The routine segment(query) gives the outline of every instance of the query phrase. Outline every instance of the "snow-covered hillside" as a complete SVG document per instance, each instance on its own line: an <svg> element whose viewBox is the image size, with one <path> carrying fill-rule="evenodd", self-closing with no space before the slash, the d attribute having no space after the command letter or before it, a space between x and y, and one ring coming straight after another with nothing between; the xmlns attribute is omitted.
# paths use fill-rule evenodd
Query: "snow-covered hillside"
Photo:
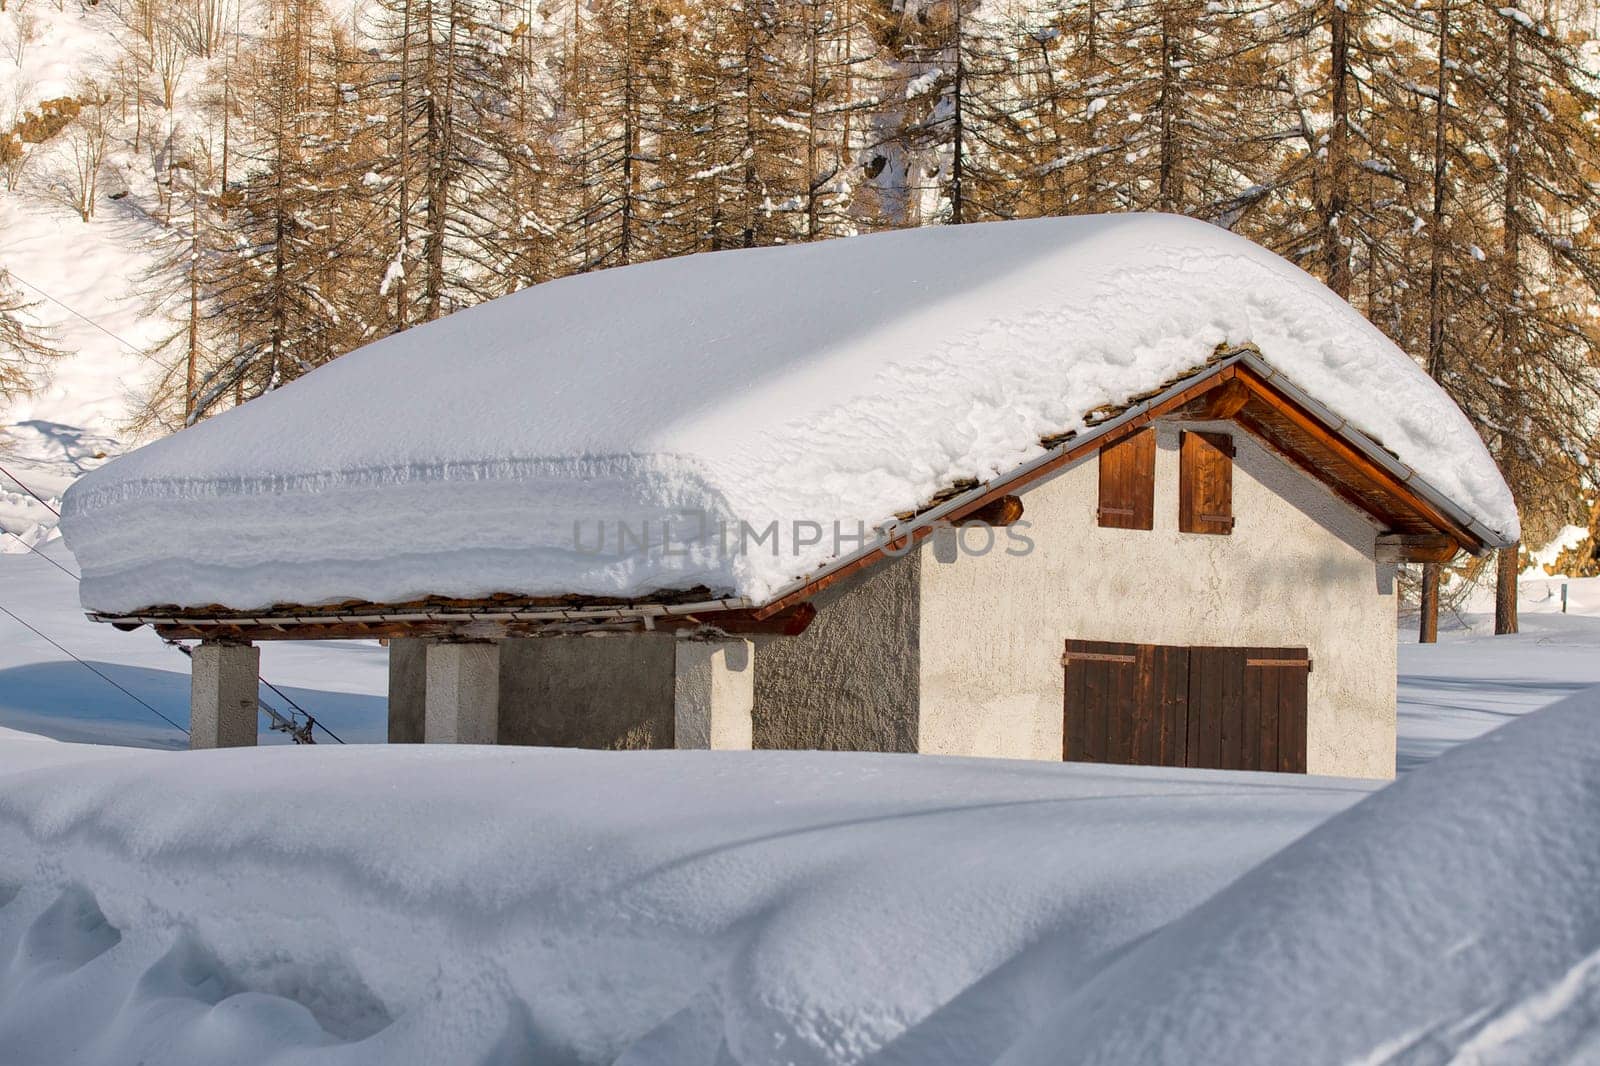
<svg viewBox="0 0 1600 1066"><path fill-rule="evenodd" d="M140 392L153 370L140 352L167 328L140 297L156 267L164 157L156 146L182 126L204 88L202 69L179 81L172 111L142 116L146 140L137 153L131 146L134 116L111 111L111 128L93 218L85 222L67 200L74 161L65 132L28 146L15 188L0 187L0 265L17 297L31 304L29 317L65 357L52 361L46 383L35 395L0 402L0 462L41 495L58 498L73 478L142 439L127 431ZM129 32L109 5L14 3L0 17L0 43L6 54L0 65L0 131L5 133L45 101L82 94L87 83L106 84L121 52L117 35ZM47 535L54 519L8 478L0 475L0 526L33 542ZM25 551L13 538L0 534L0 554Z"/></svg>

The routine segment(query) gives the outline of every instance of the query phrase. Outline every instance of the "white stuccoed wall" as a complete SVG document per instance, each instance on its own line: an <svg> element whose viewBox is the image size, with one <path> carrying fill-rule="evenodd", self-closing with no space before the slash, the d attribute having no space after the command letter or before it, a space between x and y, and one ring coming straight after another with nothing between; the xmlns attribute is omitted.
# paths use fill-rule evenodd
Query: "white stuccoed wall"
<svg viewBox="0 0 1600 1066"><path fill-rule="evenodd" d="M1306 646L1314 662L1308 688L1308 772L1384 779L1394 775L1396 691L1394 567L1374 560L1375 528L1367 518L1228 422L1159 425L1153 531L1102 529L1097 525L1098 465L1093 455L1022 493L1032 553L1008 558L1007 530L996 530L996 549L981 558L930 542L922 550L919 751L933 753L1061 759L1063 717L1063 642L1069 638L1163 644ZM1178 429L1212 428L1235 436L1234 531L1229 537L1178 533ZM968 544L981 546L981 531L968 530Z"/></svg>

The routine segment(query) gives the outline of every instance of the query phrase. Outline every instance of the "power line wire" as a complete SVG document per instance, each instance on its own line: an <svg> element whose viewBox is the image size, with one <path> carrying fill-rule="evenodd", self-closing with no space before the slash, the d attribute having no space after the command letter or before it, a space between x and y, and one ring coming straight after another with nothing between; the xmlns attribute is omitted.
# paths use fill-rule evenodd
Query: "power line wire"
<svg viewBox="0 0 1600 1066"><path fill-rule="evenodd" d="M56 508L30 488L2 465L0 465L0 473L21 487L25 493L43 506L58 518L62 517Z"/></svg>
<svg viewBox="0 0 1600 1066"><path fill-rule="evenodd" d="M49 301L123 345L136 354L143 354L142 350L93 319L60 300L36 284L20 276L13 270L8 270L8 274ZM321 730L338 743L345 743L339 736L275 685L258 675L258 680L306 718L313 727ZM59 511L3 466L0 466L0 472L57 517L61 517ZM76 580L81 578L25 541L17 534L3 530L43 558ZM168 641L187 653L188 649ZM216 354L207 347L208 354Z"/></svg>
<svg viewBox="0 0 1600 1066"><path fill-rule="evenodd" d="M75 654L58 642L1 604L0 611L87 669L174 728L188 736L189 731L146 701L93 665Z"/></svg>
<svg viewBox="0 0 1600 1066"><path fill-rule="evenodd" d="M41 295L46 300L60 307L72 315L126 347L136 354L144 354L142 350L106 327L52 295L39 286L22 277L9 267L6 272L15 279Z"/></svg>
<svg viewBox="0 0 1600 1066"><path fill-rule="evenodd" d="M16 540L30 551L66 574L75 581L81 581L81 577L56 560L47 555L36 546L30 543L18 534L0 526L0 531Z"/></svg>
<svg viewBox="0 0 1600 1066"><path fill-rule="evenodd" d="M346 744L343 739L277 686L258 674L257 679L260 684L264 685L288 704L293 709L304 716L312 729L320 729L337 743ZM81 577L11 530L0 526L0 531L15 539L31 552L57 568L75 581L81 582ZM37 496L27 485L0 467L0 472L14 481L28 494L38 500L59 517L59 512ZM175 641L162 638L167 645L178 648L183 654L190 655L190 649ZM271 717L279 718L278 712L258 697L258 701ZM73 654L55 642L50 642L68 654ZM290 727L291 735L299 735Z"/></svg>

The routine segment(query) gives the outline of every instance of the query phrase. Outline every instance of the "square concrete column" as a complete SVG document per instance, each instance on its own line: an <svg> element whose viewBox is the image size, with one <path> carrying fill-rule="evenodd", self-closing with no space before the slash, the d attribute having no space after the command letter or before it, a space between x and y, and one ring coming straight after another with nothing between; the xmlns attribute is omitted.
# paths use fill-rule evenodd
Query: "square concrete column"
<svg viewBox="0 0 1600 1066"><path fill-rule="evenodd" d="M500 646L493 642L431 643L426 648L425 671L424 741L430 743L495 744L498 736L499 702Z"/></svg>
<svg viewBox="0 0 1600 1066"><path fill-rule="evenodd" d="M422 743L425 739L426 650L430 641L418 638L393 638L388 642L389 670L387 743Z"/></svg>
<svg viewBox="0 0 1600 1066"><path fill-rule="evenodd" d="M258 699L259 649L253 645L204 642L192 649L191 668L190 749L251 746L257 743L259 707Z"/></svg>
<svg viewBox="0 0 1600 1066"><path fill-rule="evenodd" d="M754 645L748 640L703 640L684 639L676 642L674 693L675 748L686 749L748 750L753 746L752 712L754 699Z"/></svg>

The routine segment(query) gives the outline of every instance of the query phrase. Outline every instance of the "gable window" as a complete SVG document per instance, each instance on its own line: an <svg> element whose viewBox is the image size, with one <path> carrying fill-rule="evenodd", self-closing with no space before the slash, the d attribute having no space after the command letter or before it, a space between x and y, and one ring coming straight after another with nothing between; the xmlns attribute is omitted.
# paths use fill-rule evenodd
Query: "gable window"
<svg viewBox="0 0 1600 1066"><path fill-rule="evenodd" d="M1156 439L1154 428L1145 428L1099 451L1099 492L1098 523L1100 527L1145 530L1153 530Z"/></svg>
<svg viewBox="0 0 1600 1066"><path fill-rule="evenodd" d="M1228 434L1197 431L1183 431L1180 436L1179 525L1180 532L1225 535L1232 533L1234 523L1232 508L1232 471L1234 447L1232 438Z"/></svg>

